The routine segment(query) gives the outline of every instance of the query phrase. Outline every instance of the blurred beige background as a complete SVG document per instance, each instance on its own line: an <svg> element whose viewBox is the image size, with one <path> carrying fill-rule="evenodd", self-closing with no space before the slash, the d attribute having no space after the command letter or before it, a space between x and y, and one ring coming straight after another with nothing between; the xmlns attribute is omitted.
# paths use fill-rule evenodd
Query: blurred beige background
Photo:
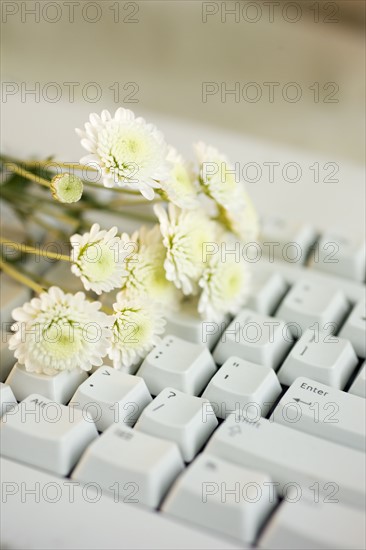
<svg viewBox="0 0 366 550"><path fill-rule="evenodd" d="M167 0L159 2L152 0L133 2L106 1L92 2L74 2L73 22L70 22L70 2L42 0L37 14L36 2L7 2L2 1L2 110L6 109L7 100L11 94L31 108L36 98L24 92L38 86L42 102L42 90L51 97L61 90L63 101L70 98L70 86L64 83L74 82L75 101L90 103L90 111L123 104L137 112L147 110L222 127L276 142L294 145L332 157L342 157L358 162L364 162L365 140L365 40L364 29L365 5L363 0L332 2L297 1L292 9L288 2L212 2ZM290 95L299 88L303 96L296 102L285 101L281 93L288 82L295 82L297 88L287 89ZM247 90L247 97L260 90L263 96L256 103L243 99L242 90ZM241 94L237 99L233 94L221 97L221 90L234 88L236 82ZM214 94L202 99L203 82L210 82ZM276 82L274 101L269 101L269 89L264 82ZM97 104L90 100L97 89L102 95ZM313 99L319 85L319 102ZM255 87L245 89L245 84L255 82ZM21 132L22 120L14 120ZM297 22L289 22L301 14ZM326 102L333 97L338 102ZM274 16L270 22L270 8ZM51 81L57 84L52 90Z"/></svg>

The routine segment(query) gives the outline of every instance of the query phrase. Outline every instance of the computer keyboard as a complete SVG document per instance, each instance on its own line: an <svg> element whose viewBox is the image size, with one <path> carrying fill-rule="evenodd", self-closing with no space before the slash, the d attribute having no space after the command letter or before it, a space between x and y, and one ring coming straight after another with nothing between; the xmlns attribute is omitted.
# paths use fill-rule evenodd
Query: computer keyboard
<svg viewBox="0 0 366 550"><path fill-rule="evenodd" d="M204 323L186 303L181 313L168 314L165 338L140 362L127 371L116 371L107 363L89 373L74 371L49 376L25 371L6 348L12 309L28 300L30 292L1 273L2 336L0 373L2 502L4 548L174 548L365 549L365 510L366 338L365 245L281 220L269 220L263 224L262 243L276 243L275 252L252 262L253 292L245 308L234 318ZM51 263L44 278L74 289L76 279L59 264ZM295 262L289 256L288 242L301 243L302 257ZM338 246L340 262L329 264L330 242ZM19 529L17 517L23 518Z"/></svg>

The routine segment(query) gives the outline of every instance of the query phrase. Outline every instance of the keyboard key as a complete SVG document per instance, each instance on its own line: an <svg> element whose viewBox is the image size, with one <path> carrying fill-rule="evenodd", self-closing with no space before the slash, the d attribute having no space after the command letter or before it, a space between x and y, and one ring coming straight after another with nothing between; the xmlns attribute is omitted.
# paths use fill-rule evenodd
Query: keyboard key
<svg viewBox="0 0 366 550"><path fill-rule="evenodd" d="M254 280L263 270L275 272L283 276L287 284L293 285L299 281L305 279L310 283L321 284L326 286L336 292L340 290L342 291L350 303L355 303L366 298L366 292L365 285L348 279L318 271L309 267L296 264L291 264L279 261L270 262L268 258L264 256L257 262L251 263L251 269Z"/></svg>
<svg viewBox="0 0 366 550"><path fill-rule="evenodd" d="M230 415L215 432L204 451L243 467L252 468L268 473L274 482L279 483L278 489L280 494L286 495L290 485L291 490L300 486L303 496L314 496L309 487L318 482L320 494L329 493L329 484L334 484L337 499L342 503L347 502L358 507L365 506L365 457L364 453L298 431L262 418L258 419L245 417L238 420L236 415Z"/></svg>
<svg viewBox="0 0 366 550"><path fill-rule="evenodd" d="M268 217L263 218L261 225L261 240L263 244L263 249L270 257L274 257L287 262L303 264L307 258L309 250L316 239L316 233L312 225L292 223L290 221L277 217Z"/></svg>
<svg viewBox="0 0 366 550"><path fill-rule="evenodd" d="M151 435L176 442L180 450L185 462L190 462L200 450L206 442L218 424L217 420L210 404L207 400L187 394L181 392L172 388L165 388L144 410L135 427L136 430L140 430Z"/></svg>
<svg viewBox="0 0 366 550"><path fill-rule="evenodd" d="M362 550L366 547L365 522L364 512L328 498L325 502L316 502L302 498L298 502L283 501L270 520L259 541L259 548L267 550L316 550L323 549L342 550L346 548L350 550Z"/></svg>
<svg viewBox="0 0 366 550"><path fill-rule="evenodd" d="M320 325L320 330L327 330L327 323L334 323L332 330L333 333L337 332L341 321L348 311L348 303L344 295L341 291L336 291L324 284L314 283L304 279L297 282L291 289L278 309L276 316L288 323L290 328L295 336L299 337L302 332L316 323Z"/></svg>
<svg viewBox="0 0 366 550"><path fill-rule="evenodd" d="M84 382L80 385L71 400L70 405L88 411L97 426L98 431L102 432L114 423L119 423L131 426L136 422L143 409L150 403L152 399L144 381L139 377L133 376L119 371L111 367L103 366L96 371Z"/></svg>
<svg viewBox="0 0 366 550"><path fill-rule="evenodd" d="M338 337L334 337L323 333L318 334L312 330L307 330L293 348L280 369L278 373L278 377L282 385L290 386L298 377L304 376L338 389L343 389L350 377L358 362L356 355L349 341Z"/></svg>
<svg viewBox="0 0 366 550"><path fill-rule="evenodd" d="M186 393L197 395L202 391L216 371L216 366L212 357L207 347L201 344L196 344L181 339L175 336L165 336L160 345L156 346L147 356L138 372L138 376L141 376L145 381L149 390L152 395L158 395L165 387L171 387Z"/></svg>
<svg viewBox="0 0 366 550"><path fill-rule="evenodd" d="M233 321L221 337L214 351L214 358L216 362L221 365L232 356L236 356L249 361L276 369L284 358L292 344L292 338L283 321L275 318L261 315L248 309L244 309Z"/></svg>
<svg viewBox="0 0 366 550"><path fill-rule="evenodd" d="M135 363L128 366L129 367L123 366L117 366L116 369L117 370L126 374L130 374L135 375L142 363L142 358L138 358ZM107 356L106 355L103 359L103 364L112 368L115 368L114 365L113 361ZM91 374L97 371L100 367L101 366L93 366L89 372ZM102 303L104 303L102 299Z"/></svg>
<svg viewBox="0 0 366 550"><path fill-rule="evenodd" d="M98 483L105 491L114 493L126 502L134 503L140 503L152 508L157 508L173 481L184 467L178 448L175 443L154 437L127 427L113 425L88 448L73 473L71 478L86 483Z"/></svg>
<svg viewBox="0 0 366 550"><path fill-rule="evenodd" d="M366 304L364 299L356 304L354 308L351 312L342 329L341 328L340 336L349 340L352 344L358 356L362 358L366 358Z"/></svg>
<svg viewBox="0 0 366 550"><path fill-rule="evenodd" d="M273 272L272 273L263 269L257 273L252 282L251 294L247 302L246 307L264 315L272 315L277 308L280 302L284 296L288 288L288 286L282 276L277 273Z"/></svg>
<svg viewBox="0 0 366 550"><path fill-rule="evenodd" d="M352 384L349 390L348 389L349 393L360 397L366 398L366 362L364 362L360 370Z"/></svg>
<svg viewBox="0 0 366 550"><path fill-rule="evenodd" d="M276 504L276 497L269 498L269 489L267 485L272 480L265 474L234 465L205 453L199 456L191 466L178 478L163 505L162 511L178 518L240 540L245 543L251 543L256 539L258 532L269 514Z"/></svg>
<svg viewBox="0 0 366 550"><path fill-rule="evenodd" d="M366 259L366 254L365 241L360 239L359 241L351 239L345 236L330 232L323 235L317 244L313 255L311 264L313 268L332 274L347 278L360 282L365 281Z"/></svg>
<svg viewBox="0 0 366 550"><path fill-rule="evenodd" d="M14 396L13 392L10 386L6 384L2 383L0 383L0 418L7 412L11 409L16 405L17 405L17 401Z"/></svg>
<svg viewBox="0 0 366 550"><path fill-rule="evenodd" d="M38 393L51 400L63 404L68 403L77 388L88 376L86 372L79 369L75 369L71 371L62 371L53 375L38 374L33 372L26 371L25 367L17 363L13 368L8 377L6 383L10 385L18 401L21 401L33 393Z"/></svg>
<svg viewBox="0 0 366 550"><path fill-rule="evenodd" d="M174 335L184 340L198 344L203 344L211 350L228 324L228 317L224 315L219 322L203 321L197 312L197 304L191 300L183 303L178 315L176 312L168 312L166 319L167 323L165 333L168 335Z"/></svg>
<svg viewBox="0 0 366 550"><path fill-rule="evenodd" d="M31 292L29 288L13 280L6 273L0 272L0 293L1 315L2 330L9 330L14 321L12 317L12 311L17 307L23 306L23 304L29 300L31 296Z"/></svg>
<svg viewBox="0 0 366 550"><path fill-rule="evenodd" d="M24 549L30 547L30 541L33 549L94 550L120 550L125 547L131 550L140 550L148 548L163 550L223 550L242 550L250 548L208 531L198 529L194 526L140 506L132 506L126 503L133 488L127 487L123 497L119 499L108 494L103 494L98 486L92 484L84 488L79 482L67 479L61 480L56 476L22 464L0 457L0 465L3 503L1 516L2 526L1 536L3 548ZM27 488L35 489L40 498L35 503L35 493L26 493ZM60 496L51 503L54 494ZM55 485L62 490L55 491Z"/></svg>
<svg viewBox="0 0 366 550"><path fill-rule="evenodd" d="M97 431L94 423L87 413L79 411L52 401L38 394L32 394L2 417L1 424L1 455L43 469L48 470L60 476L66 476L75 465L85 448L91 441L97 437Z"/></svg>
<svg viewBox="0 0 366 550"><path fill-rule="evenodd" d="M366 450L365 428L366 424L366 403L364 399L346 393L314 381L308 378L301 377L294 382L279 402L271 417L274 421L287 426L322 438L343 445L362 451Z"/></svg>
<svg viewBox="0 0 366 550"><path fill-rule="evenodd" d="M0 356L0 382L4 382L8 376L12 368L16 362L16 358L14 356L14 351L9 350L8 343L12 335L12 333L1 331Z"/></svg>
<svg viewBox="0 0 366 550"><path fill-rule="evenodd" d="M241 359L237 357L230 357L222 366L211 380L202 396L210 401L216 414L220 418L226 418L230 413L235 412L239 414L248 409L254 408L262 416L266 416L276 400L281 393L281 386L273 369Z"/></svg>

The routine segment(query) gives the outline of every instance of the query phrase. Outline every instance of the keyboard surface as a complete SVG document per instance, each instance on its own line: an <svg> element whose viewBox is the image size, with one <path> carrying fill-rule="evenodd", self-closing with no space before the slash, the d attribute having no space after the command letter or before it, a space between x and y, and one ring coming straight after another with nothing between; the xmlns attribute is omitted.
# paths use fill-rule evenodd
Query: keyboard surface
<svg viewBox="0 0 366 550"><path fill-rule="evenodd" d="M302 548L365 548L365 440L366 406L365 353L366 334L364 245L347 241L340 264L324 266L324 256L316 250L331 238L308 227L301 228L271 220L264 223L263 240L281 244L275 258L265 255L252 265L254 284L249 303L235 318L222 320L213 331L190 310L169 320L163 343L152 351L142 363L129 372L117 371L106 365L91 373L65 372L52 376L30 373L16 363L6 347L11 310L29 298L28 291L2 274L1 427L3 534L4 548ZM53 524L57 513L73 535L65 537L49 528L37 536L42 522ZM284 246L300 239L305 260L297 261L283 257ZM73 276L62 271L61 280L66 287L74 282ZM45 276L51 280L59 271L57 264L49 267ZM16 517L20 508L23 519L23 530L17 529ZM149 545L139 528L149 531Z"/></svg>

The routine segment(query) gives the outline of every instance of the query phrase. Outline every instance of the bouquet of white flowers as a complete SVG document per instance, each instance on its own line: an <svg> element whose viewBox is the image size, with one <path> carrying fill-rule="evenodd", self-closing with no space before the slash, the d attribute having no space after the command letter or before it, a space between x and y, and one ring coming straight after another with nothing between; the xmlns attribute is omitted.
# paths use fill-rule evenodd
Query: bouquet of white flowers
<svg viewBox="0 0 366 550"><path fill-rule="evenodd" d="M23 273L19 265L15 268L4 254L0 267L10 275L31 287L39 295L12 312L15 323L9 345L20 363L29 371L51 373L78 368L88 370L103 363L103 358L108 356L115 368L127 368L141 360L158 342L165 329L164 317L174 310L178 311L183 301L192 300L202 320L219 321L225 314L236 314L244 304L249 294L250 274L247 264L242 259L239 263L232 253L222 257L220 244L231 246L238 241L244 244L256 239L258 231L257 215L242 182L236 180L234 171L227 158L212 147L199 142L194 147L197 162L189 166L174 149L167 145L161 132L129 110L119 108L113 116L107 111L91 115L83 130L76 130L87 153L78 163L60 163L50 159L42 161L21 161L1 156L3 170L7 175L0 194L20 215L35 214L44 204L52 202L51 207L57 206L63 223L70 222L71 230L67 236L70 254L57 254L26 244L2 239L2 243L29 254L37 254L67 262L85 291L74 294ZM98 210L123 215L127 208L129 217L144 218L148 224L132 234L118 234L117 227L101 229L97 215ZM95 223L87 229L82 215L91 208L96 212ZM100 198L100 190L109 188L108 202ZM148 214L141 214L141 205L149 205ZM37 184L41 192L35 193L30 182ZM22 195L21 206L18 199L20 188ZM54 175L55 169L63 171Z"/></svg>

